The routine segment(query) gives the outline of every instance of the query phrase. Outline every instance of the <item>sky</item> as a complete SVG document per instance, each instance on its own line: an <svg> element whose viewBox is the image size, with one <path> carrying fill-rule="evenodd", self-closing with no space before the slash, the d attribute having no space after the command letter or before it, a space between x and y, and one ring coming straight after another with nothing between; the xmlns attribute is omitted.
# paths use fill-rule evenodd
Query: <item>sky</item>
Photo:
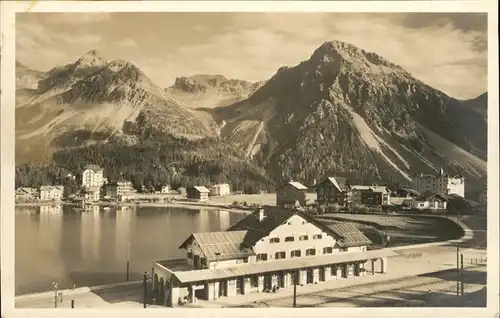
<svg viewBox="0 0 500 318"><path fill-rule="evenodd" d="M125 59L136 65L160 87L172 86L176 77L198 74L219 74L232 78L252 81L267 80L282 66L294 66L310 57L314 50L326 41L338 40L353 44L367 51L374 52L409 71L415 77L453 97L466 99L475 97L487 91L487 15L483 13L218 13L187 12L111 13L29 13L16 13L16 59L30 68L45 71L57 66L73 62L86 52L95 49L108 60Z"/></svg>

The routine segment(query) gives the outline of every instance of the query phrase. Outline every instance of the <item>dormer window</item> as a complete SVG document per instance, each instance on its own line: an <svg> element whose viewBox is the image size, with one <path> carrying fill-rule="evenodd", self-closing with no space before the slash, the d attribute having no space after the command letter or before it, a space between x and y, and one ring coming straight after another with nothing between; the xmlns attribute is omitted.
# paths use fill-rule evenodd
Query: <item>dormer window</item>
<svg viewBox="0 0 500 318"><path fill-rule="evenodd" d="M313 236L313 239L322 239L322 235L321 234L317 234Z"/></svg>
<svg viewBox="0 0 500 318"><path fill-rule="evenodd" d="M280 239L278 238L271 238L270 241L270 243L279 243L280 241Z"/></svg>
<svg viewBox="0 0 500 318"><path fill-rule="evenodd" d="M307 235L303 235L299 237L299 241L303 241L308 240L308 236Z"/></svg>
<svg viewBox="0 0 500 318"><path fill-rule="evenodd" d="M287 237L285 238L285 242L293 242L294 241L294 237L292 236Z"/></svg>

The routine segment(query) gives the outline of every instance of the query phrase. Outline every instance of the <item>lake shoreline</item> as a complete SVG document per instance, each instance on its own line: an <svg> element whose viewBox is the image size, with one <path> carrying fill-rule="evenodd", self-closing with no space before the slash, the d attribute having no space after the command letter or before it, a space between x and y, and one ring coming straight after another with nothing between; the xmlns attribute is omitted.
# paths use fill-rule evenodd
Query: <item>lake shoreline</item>
<svg viewBox="0 0 500 318"><path fill-rule="evenodd" d="M89 204L93 206L112 207L160 207L183 208L195 210L205 209L214 210L222 210L235 213L244 213L248 214L253 212L253 209L247 209L234 207L230 207L222 205L212 204L177 201L178 202L130 202L132 203L124 202L97 202ZM18 207L28 207L51 206L63 205L70 206L80 206L80 204L68 202L32 202L30 203L16 203L15 206Z"/></svg>

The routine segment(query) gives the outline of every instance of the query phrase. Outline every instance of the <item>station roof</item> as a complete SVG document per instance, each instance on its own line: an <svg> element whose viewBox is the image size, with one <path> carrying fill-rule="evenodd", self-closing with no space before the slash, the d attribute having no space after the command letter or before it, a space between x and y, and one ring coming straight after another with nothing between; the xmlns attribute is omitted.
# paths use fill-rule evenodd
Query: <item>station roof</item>
<svg viewBox="0 0 500 318"><path fill-rule="evenodd" d="M337 264L374 259L384 257L393 256L397 254L391 250L381 250L362 252L340 252L333 254L311 257L273 261L259 263L238 265L229 268L194 270L192 271L172 272L180 282L182 284L224 279L233 277L246 276L269 272L316 267L331 264Z"/></svg>

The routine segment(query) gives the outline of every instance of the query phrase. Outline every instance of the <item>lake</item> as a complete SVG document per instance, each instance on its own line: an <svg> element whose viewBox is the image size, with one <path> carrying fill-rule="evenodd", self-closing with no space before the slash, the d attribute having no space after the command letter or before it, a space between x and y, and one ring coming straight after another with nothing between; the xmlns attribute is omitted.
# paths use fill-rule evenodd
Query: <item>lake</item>
<svg viewBox="0 0 500 318"><path fill-rule="evenodd" d="M223 230L245 217L245 213L235 213L217 210L198 210L182 208L160 207L122 207L106 209L98 206L91 207L84 211L79 211L70 206L45 206L41 207L16 207L15 222L15 295L50 290L52 282L57 282L60 288L66 288L99 285L126 281L126 267L130 241L130 280L141 280L145 270L150 274L154 261L185 257L185 251L177 249L191 233Z"/></svg>

